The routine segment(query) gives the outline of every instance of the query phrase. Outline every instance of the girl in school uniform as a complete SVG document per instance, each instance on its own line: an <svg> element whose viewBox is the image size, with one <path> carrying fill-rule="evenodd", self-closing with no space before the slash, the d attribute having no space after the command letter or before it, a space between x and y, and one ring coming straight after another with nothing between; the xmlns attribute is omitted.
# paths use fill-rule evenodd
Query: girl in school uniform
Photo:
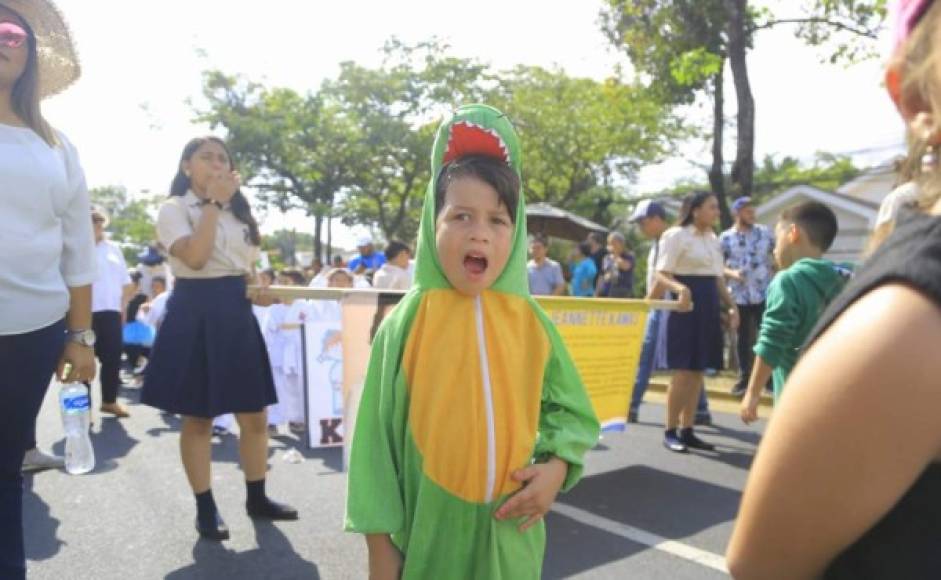
<svg viewBox="0 0 941 580"><path fill-rule="evenodd" d="M247 201L239 189L240 179L232 166L231 156L223 140L213 137L195 138L185 146L169 198L160 209L157 226L158 239L169 250L171 271L176 279L174 290L168 301L165 319L157 336L142 393L142 402L169 412L182 415L181 446L182 461L197 504L197 529L202 536L220 541L229 538L229 532L216 507L210 487L212 417L234 412L239 425L241 465L246 478L247 493L246 510L251 517L279 520L298 519L297 510L269 499L265 491L268 439L266 407L277 401L267 352L246 293L246 283L259 252L260 234Z"/></svg>

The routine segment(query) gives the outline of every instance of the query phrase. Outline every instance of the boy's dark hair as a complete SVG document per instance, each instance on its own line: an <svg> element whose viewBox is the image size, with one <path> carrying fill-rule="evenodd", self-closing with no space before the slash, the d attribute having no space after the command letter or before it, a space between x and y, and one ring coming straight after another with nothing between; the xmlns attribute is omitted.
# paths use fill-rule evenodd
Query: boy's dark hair
<svg viewBox="0 0 941 580"><path fill-rule="evenodd" d="M520 183L519 177L514 170L503 161L492 157L477 155L471 155L454 160L443 167L438 175L435 186L435 217L439 215L444 203L445 195L449 184L456 179L471 177L478 179L491 186L497 193L499 200L507 209L514 224L517 218L516 213L519 199Z"/></svg>
<svg viewBox="0 0 941 580"><path fill-rule="evenodd" d="M387 260L391 261L398 257L403 252L411 252L410 248L405 243L396 240L392 240L385 246L384 254Z"/></svg>
<svg viewBox="0 0 941 580"><path fill-rule="evenodd" d="M142 272L138 270L130 270L129 276L132 282L136 284L142 280L143 276Z"/></svg>
<svg viewBox="0 0 941 580"><path fill-rule="evenodd" d="M592 253L591 250L591 245L586 241L578 243L578 249L581 254L586 257L590 257Z"/></svg>
<svg viewBox="0 0 941 580"><path fill-rule="evenodd" d="M532 239L532 243L538 243L542 245L548 249L549 244L547 236L541 233L538 233L533 235Z"/></svg>
<svg viewBox="0 0 941 580"><path fill-rule="evenodd" d="M304 275L300 270L292 268L282 270L281 275L290 278L292 282L300 286L306 285L306 281Z"/></svg>
<svg viewBox="0 0 941 580"><path fill-rule="evenodd" d="M167 282L166 277L159 275L152 277L151 284L161 284L165 289L167 286Z"/></svg>
<svg viewBox="0 0 941 580"><path fill-rule="evenodd" d="M827 206L821 203L813 201L808 201L789 208L783 212L780 217L781 221L796 225L804 231L812 244L821 250L825 252L830 248L838 232L838 223L834 212Z"/></svg>

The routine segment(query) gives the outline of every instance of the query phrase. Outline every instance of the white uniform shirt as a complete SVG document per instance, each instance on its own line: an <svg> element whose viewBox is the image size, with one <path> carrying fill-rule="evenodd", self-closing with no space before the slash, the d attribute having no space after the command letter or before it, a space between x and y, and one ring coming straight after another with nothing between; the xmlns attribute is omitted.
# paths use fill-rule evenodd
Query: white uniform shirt
<svg viewBox="0 0 941 580"><path fill-rule="evenodd" d="M0 124L0 190L3 202L0 206L0 335L22 334L44 328L64 318L69 306L69 288L90 285L95 279L95 256L90 203L84 175L75 149L63 134L58 134L60 145L51 147L30 129Z"/></svg>
<svg viewBox="0 0 941 580"><path fill-rule="evenodd" d="M392 264L386 263L374 274L373 283L373 287L377 289L408 290L412 284L412 277L409 271Z"/></svg>
<svg viewBox="0 0 941 580"><path fill-rule="evenodd" d="M124 286L132 283L122 251L115 243L105 240L95 245L95 251L97 262L97 275L92 287L92 312L102 312L109 311L120 312L124 309L122 304Z"/></svg>
<svg viewBox="0 0 941 580"><path fill-rule="evenodd" d="M704 233L698 232L694 225L683 227L676 226L669 229L661 236L657 266L657 270L677 275L694 276L722 276L724 272L724 260L718 237L711 230Z"/></svg>

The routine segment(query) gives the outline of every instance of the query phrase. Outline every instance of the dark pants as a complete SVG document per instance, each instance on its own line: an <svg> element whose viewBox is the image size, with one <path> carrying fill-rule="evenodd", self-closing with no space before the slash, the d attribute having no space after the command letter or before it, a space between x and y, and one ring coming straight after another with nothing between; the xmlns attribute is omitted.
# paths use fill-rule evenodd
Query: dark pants
<svg viewBox="0 0 941 580"><path fill-rule="evenodd" d="M112 404L116 402L120 383L120 373L121 357L123 350L123 328L120 313L115 311L93 312L93 329L96 335L95 355L101 363L100 374L99 372L102 395L102 404Z"/></svg>
<svg viewBox="0 0 941 580"><path fill-rule="evenodd" d="M133 371L136 367L140 358L143 357L149 358L151 350L150 347L133 344L125 344L123 348L127 358L128 367L130 371Z"/></svg>
<svg viewBox="0 0 941 580"><path fill-rule="evenodd" d="M35 422L53 374L64 347L65 335L65 322L61 321L51 326L27 334L0 336L0 438L0 579L24 579L26 572L22 515L22 464L25 452L35 446Z"/></svg>
<svg viewBox="0 0 941 580"><path fill-rule="evenodd" d="M739 360L740 372L739 380L736 385L736 390L743 390L747 388L750 378L754 361L754 354L753 349L757 341L765 307L764 303L749 305L738 305L740 317L740 323L737 332L737 351Z"/></svg>

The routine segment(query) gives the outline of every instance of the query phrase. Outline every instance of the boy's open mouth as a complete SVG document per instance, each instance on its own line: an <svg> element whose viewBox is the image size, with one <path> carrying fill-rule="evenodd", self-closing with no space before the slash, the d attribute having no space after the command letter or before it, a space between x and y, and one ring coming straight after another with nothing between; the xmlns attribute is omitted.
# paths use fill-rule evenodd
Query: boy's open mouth
<svg viewBox="0 0 941 580"><path fill-rule="evenodd" d="M486 270L488 266L488 259L481 254L472 252L465 256L463 264L465 269L469 274L477 276L483 274Z"/></svg>

